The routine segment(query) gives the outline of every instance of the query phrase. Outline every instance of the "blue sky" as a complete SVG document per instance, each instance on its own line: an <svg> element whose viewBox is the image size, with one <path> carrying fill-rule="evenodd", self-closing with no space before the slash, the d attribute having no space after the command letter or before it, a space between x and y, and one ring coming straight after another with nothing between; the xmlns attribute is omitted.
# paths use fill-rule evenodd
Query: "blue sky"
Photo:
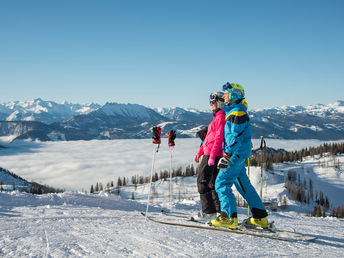
<svg viewBox="0 0 344 258"><path fill-rule="evenodd" d="M134 103L155 107L166 107L175 106L208 109L208 93L219 90L226 81L243 84L250 107L254 109L286 105L310 105L319 103L326 104L344 98L344 1L340 0L250 0L207 1L181 0L123 0L119 1L59 0L0 0L0 103L16 100L30 100L38 97L59 102L87 103L92 102L103 104L107 102Z"/></svg>

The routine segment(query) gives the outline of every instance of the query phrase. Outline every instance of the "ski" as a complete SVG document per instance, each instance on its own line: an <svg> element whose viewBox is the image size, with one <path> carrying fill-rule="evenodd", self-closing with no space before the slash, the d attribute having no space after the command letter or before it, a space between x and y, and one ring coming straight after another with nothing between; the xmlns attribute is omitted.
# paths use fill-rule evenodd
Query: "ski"
<svg viewBox="0 0 344 258"><path fill-rule="evenodd" d="M245 220L241 223L239 223L238 230L246 232L249 231L257 233L272 233L277 235L281 237L291 238L295 240L306 241L314 241L317 237L305 235L298 233L279 230L274 226L274 222L270 222L268 227L267 229L261 228L251 227L246 224L245 225ZM161 210L161 214L172 217L180 218L184 218L186 222L192 222L206 226L211 226L206 223L202 221L197 221L192 219L192 216L182 213L168 212L170 211Z"/></svg>
<svg viewBox="0 0 344 258"><path fill-rule="evenodd" d="M245 230L249 230L255 232L262 232L273 233L281 237L285 237L290 238L297 240L304 241L313 241L317 238L313 236L304 235L299 233L291 232L284 231L276 229L275 224L274 226L274 221L270 222L267 228L255 227L250 225L246 223L246 219L241 223L239 225L240 229Z"/></svg>
<svg viewBox="0 0 344 258"><path fill-rule="evenodd" d="M161 210L161 212L160 210L161 214L168 216L180 218L184 218L189 220L192 221L191 218L193 217L184 213L170 212L172 211Z"/></svg>
<svg viewBox="0 0 344 258"><path fill-rule="evenodd" d="M141 214L145 217L147 221L160 224L175 226L192 228L199 229L209 230L226 232L231 233L239 234L257 237L269 239L274 240L290 242L294 242L296 240L285 237L273 236L258 233L248 232L240 230L237 230L219 227L215 227L203 225L194 225L181 223L173 222L169 222L155 219L150 216L146 216L142 211Z"/></svg>

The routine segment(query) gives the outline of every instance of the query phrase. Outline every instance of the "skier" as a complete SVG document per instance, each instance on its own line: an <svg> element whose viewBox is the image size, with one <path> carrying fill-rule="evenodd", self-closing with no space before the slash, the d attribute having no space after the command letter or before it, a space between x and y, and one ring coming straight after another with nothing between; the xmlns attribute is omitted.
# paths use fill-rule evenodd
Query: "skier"
<svg viewBox="0 0 344 258"><path fill-rule="evenodd" d="M225 113L221 108L224 106L223 92L216 92L210 95L210 106L213 113L213 120L209 125L204 139L202 139L203 144L201 146L195 158L195 162L199 163L201 157L203 156L198 167L198 174L197 183L202 209L197 215L192 217L191 220L202 221L208 221L217 217L217 212L220 212L220 205L218 197L215 191L215 181L218 171L216 164L223 155L223 139L224 135ZM200 137L205 134L204 130L199 132Z"/></svg>
<svg viewBox="0 0 344 258"><path fill-rule="evenodd" d="M237 210L235 197L231 188L234 184L239 192L245 199L250 207L253 217L246 219L246 224L256 227L258 226L264 228L268 227L267 213L265 208L255 189L251 184L246 174L245 161L251 154L251 126L249 116L247 112L247 104L245 100L245 94L242 85L227 82L223 87L225 104L223 109L226 113L226 119L224 131L224 155L220 160L218 164L219 172L215 184L215 189L219 198L221 206L221 211L219 216L215 219L210 221L210 225L236 229L238 225Z"/></svg>

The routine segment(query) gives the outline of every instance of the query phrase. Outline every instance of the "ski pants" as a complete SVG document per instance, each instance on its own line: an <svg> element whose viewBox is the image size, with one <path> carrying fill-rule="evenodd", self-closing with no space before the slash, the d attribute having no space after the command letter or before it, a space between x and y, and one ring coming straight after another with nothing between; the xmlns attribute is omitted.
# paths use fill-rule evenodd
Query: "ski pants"
<svg viewBox="0 0 344 258"><path fill-rule="evenodd" d="M220 203L217 194L215 190L215 181L218 173L217 164L220 158L221 157L215 157L215 165L211 166L208 166L209 155L203 155L201 162L197 169L198 178L197 179L197 185L203 212L208 214L213 213L220 212Z"/></svg>
<svg viewBox="0 0 344 258"><path fill-rule="evenodd" d="M244 159L239 159L234 165L229 162L228 168L220 170L216 179L215 185L215 189L218 195L220 201L221 207L221 211L226 212L229 217L237 217L237 211L236 200L232 190L233 183L235 185L237 190L243 197L247 202L250 207L252 214L254 218L262 218L268 215L264 206L258 194L255 189L250 182L249 178L246 174L245 161Z"/></svg>

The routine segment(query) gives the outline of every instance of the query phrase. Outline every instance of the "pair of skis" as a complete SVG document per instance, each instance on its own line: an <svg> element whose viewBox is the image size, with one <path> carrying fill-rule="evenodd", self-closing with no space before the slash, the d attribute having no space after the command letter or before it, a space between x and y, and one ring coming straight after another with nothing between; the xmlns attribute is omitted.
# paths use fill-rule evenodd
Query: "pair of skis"
<svg viewBox="0 0 344 258"><path fill-rule="evenodd" d="M178 213L172 213L163 211L159 214L165 214L163 215L174 217L178 219L177 221L168 221L163 219L159 219L153 216L147 216L143 213L140 213L145 217L148 222L179 227L193 228L196 229L208 230L225 232L229 233L245 235L273 240L289 242L302 241L314 241L316 237L301 234L284 231L277 230L273 227L269 227L268 229L253 229L247 228L243 225L237 229L231 229L223 227L216 227L205 224L201 222L196 221L192 221L191 218L186 215Z"/></svg>

